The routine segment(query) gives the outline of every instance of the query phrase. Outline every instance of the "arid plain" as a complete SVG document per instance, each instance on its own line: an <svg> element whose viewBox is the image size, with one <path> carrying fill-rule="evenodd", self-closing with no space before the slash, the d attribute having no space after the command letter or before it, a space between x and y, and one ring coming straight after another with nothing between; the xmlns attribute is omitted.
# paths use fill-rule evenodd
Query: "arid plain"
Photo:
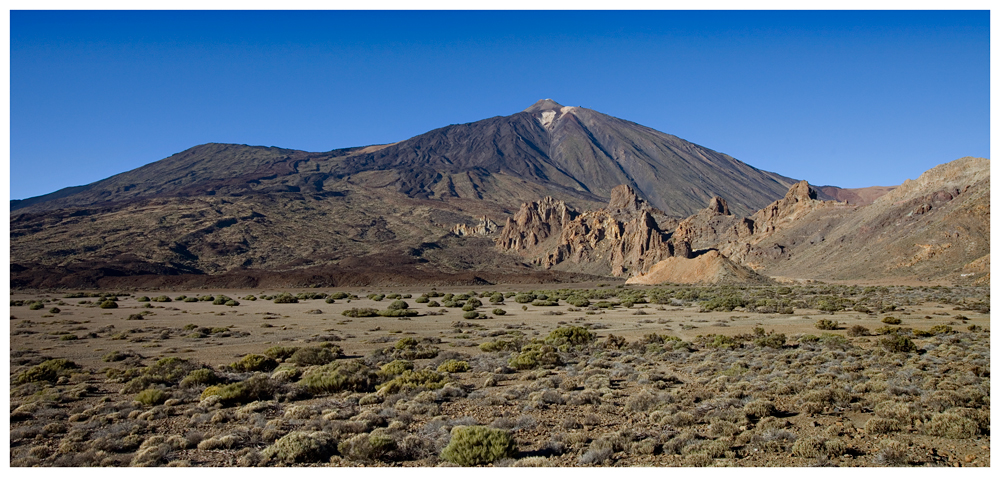
<svg viewBox="0 0 1000 477"><path fill-rule="evenodd" d="M989 291L987 287L802 285L790 286L633 286L611 281L552 290L524 286L162 291L51 293L14 292L11 296L11 465L315 465L682 466L902 466L989 466ZM482 438L491 445L462 449L462 442Z"/></svg>

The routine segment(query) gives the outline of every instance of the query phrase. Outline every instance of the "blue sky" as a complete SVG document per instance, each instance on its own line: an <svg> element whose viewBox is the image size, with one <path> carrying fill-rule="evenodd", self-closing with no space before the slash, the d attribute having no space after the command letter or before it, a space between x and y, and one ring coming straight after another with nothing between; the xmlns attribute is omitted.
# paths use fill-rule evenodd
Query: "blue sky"
<svg viewBox="0 0 1000 477"><path fill-rule="evenodd" d="M275 146L314 151L399 141L441 126L519 112L541 97L596 110L657 129L733 156L753 166L820 185L851 187L898 184L934 166L966 155L989 157L989 12L976 12L564 12L10 12L10 70L11 198L25 198L99 180L210 141Z"/></svg>

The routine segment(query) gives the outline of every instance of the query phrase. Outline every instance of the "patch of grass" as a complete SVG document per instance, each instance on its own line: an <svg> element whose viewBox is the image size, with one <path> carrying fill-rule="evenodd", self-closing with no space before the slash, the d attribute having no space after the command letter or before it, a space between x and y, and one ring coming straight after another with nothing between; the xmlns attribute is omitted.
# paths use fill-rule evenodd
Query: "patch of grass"
<svg viewBox="0 0 1000 477"><path fill-rule="evenodd" d="M468 362L454 359L449 359L438 366L437 371L439 372L456 373L465 372L470 369Z"/></svg>
<svg viewBox="0 0 1000 477"><path fill-rule="evenodd" d="M165 392L159 389L149 388L138 393L134 400L148 406L158 405L161 404L167 400L168 396Z"/></svg>
<svg viewBox="0 0 1000 477"><path fill-rule="evenodd" d="M416 371L407 370L378 387L379 393L385 395L389 395L398 393L402 391L407 391L415 389L441 389L450 379L448 376L429 369L424 369Z"/></svg>

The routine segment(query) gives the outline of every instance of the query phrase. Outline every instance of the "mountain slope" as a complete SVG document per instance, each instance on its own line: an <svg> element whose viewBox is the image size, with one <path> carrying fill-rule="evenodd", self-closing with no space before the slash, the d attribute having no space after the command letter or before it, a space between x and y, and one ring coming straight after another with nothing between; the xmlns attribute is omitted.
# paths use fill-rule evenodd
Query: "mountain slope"
<svg viewBox="0 0 1000 477"><path fill-rule="evenodd" d="M565 107L544 99L522 112L465 124L447 126L391 145L350 148L318 153L279 148L218 144L200 145L160 161L84 186L64 189L44 196L11 202L11 210L41 211L69 207L83 207L152 197L189 197L207 195L234 195L288 191L320 194L347 188L347 184L398 192L412 198L440 200L467 199L492 202L513 210L521 203L546 194L580 208L589 208L606 203L614 186L627 183L652 205L671 215L684 216L696 211L712 196L725 195L736 213L748 213L776 199L795 181L773 173L758 170L730 157L646 127L583 108Z"/></svg>

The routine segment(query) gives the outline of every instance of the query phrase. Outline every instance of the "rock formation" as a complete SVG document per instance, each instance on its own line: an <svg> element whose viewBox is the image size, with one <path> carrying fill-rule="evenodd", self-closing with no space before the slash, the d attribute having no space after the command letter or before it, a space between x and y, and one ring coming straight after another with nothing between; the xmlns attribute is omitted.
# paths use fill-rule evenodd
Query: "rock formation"
<svg viewBox="0 0 1000 477"><path fill-rule="evenodd" d="M565 262L580 265L591 271L601 271L617 276L627 276L647 270L653 263L674 255L674 248L669 241L669 234L662 231L656 217L672 226L676 221L663 216L661 212L651 207L628 185L620 185L613 189L608 207L578 214L570 210L561 202L547 198L539 203L524 204L515 216L508 221L496 243L499 250L516 252L538 265L548 268L556 267ZM680 247L685 254L690 252L689 247Z"/></svg>
<svg viewBox="0 0 1000 477"><path fill-rule="evenodd" d="M465 224L456 224L451 230L452 233L457 236L483 236L492 235L497 232L499 227L497 223L485 216L481 216L479 219L479 224L475 226L468 226Z"/></svg>
<svg viewBox="0 0 1000 477"><path fill-rule="evenodd" d="M671 257L654 264L647 273L641 274L628 279L627 284L642 284L653 285L666 283L685 284L758 283L762 284L772 282L768 278L762 276L747 268L737 264L720 254L717 250L712 249L692 258L676 257Z"/></svg>

